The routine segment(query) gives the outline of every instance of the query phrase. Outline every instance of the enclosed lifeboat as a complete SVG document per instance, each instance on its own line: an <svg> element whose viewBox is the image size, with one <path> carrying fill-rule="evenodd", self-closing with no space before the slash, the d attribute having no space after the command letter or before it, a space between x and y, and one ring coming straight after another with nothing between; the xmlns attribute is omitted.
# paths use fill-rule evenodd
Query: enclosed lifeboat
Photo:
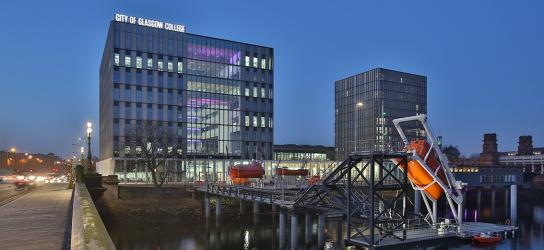
<svg viewBox="0 0 544 250"><path fill-rule="evenodd" d="M420 188L423 188L433 182L433 178L417 160L408 160L408 171L407 173L408 177L413 184ZM426 155L429 150L433 150L429 155L426 162L433 172L436 172L437 168L440 167L440 163L438 155L436 153L425 140L413 140L407 149L415 151L420 158L424 159ZM443 191L439 184L435 182L423 191L435 200L437 200L443 195ZM438 170L437 175L444 184L448 186L448 181L445 174L442 168ZM406 166L399 166L404 170L406 170ZM395 160L394 161L396 165L398 163L399 159Z"/></svg>
<svg viewBox="0 0 544 250"><path fill-rule="evenodd" d="M496 243L502 241L502 237L499 235L493 235L490 233L480 233L480 235L474 235L473 238L473 242L477 244L489 244Z"/></svg>
<svg viewBox="0 0 544 250"><path fill-rule="evenodd" d="M308 174L308 170L304 169L290 170L292 169L282 168L276 168L276 175L289 176L307 176Z"/></svg>
<svg viewBox="0 0 544 250"><path fill-rule="evenodd" d="M257 162L253 162L249 164L239 164L229 167L229 175L231 179L234 184L246 184L249 182L249 178L262 178L265 173L265 171L261 163Z"/></svg>

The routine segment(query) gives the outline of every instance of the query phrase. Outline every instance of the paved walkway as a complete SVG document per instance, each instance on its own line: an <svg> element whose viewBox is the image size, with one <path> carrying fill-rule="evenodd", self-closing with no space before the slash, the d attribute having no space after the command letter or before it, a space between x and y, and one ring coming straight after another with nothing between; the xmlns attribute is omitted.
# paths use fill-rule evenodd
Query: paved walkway
<svg viewBox="0 0 544 250"><path fill-rule="evenodd" d="M70 210L71 190L66 189L66 184L45 184L28 194L10 203L0 207L0 249L69 249L69 242L71 222Z"/></svg>

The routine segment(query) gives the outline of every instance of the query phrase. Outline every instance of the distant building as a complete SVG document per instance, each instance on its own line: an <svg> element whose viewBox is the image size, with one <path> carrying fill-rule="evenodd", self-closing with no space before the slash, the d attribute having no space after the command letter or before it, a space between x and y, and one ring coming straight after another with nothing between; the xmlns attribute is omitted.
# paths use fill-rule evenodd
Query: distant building
<svg viewBox="0 0 544 250"><path fill-rule="evenodd" d="M333 147L322 146L308 145L285 144L283 145L274 145L273 153L274 155L274 160L305 160L320 161L324 160L333 161L335 160L335 148Z"/></svg>
<svg viewBox="0 0 544 250"><path fill-rule="evenodd" d="M61 157L56 155L52 153L46 154L42 154L26 153L6 151L0 151L0 168L8 171L14 173L29 173L42 174L60 172L64 172L64 161Z"/></svg>
<svg viewBox="0 0 544 250"><path fill-rule="evenodd" d="M400 150L403 146L400 138L392 122L393 119L427 113L427 78L424 76L380 68L376 68L335 82L335 136L336 158L342 160L352 153L363 151ZM422 130L414 123L409 123L402 126L407 129L409 137L421 135Z"/></svg>
<svg viewBox="0 0 544 250"><path fill-rule="evenodd" d="M480 155L480 161L481 161L483 165L498 165L498 155L499 157L498 151L497 136L494 132L489 134L484 134L484 136L482 152Z"/></svg>

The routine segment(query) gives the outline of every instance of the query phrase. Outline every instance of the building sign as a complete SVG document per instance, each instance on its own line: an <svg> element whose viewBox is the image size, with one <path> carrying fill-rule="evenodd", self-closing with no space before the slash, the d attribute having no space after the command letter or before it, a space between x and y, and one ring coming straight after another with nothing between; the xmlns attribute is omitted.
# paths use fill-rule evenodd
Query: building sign
<svg viewBox="0 0 544 250"><path fill-rule="evenodd" d="M155 20L142 18L115 13L115 21L127 23L142 26L155 28L179 32L185 32L185 26L183 25L169 23Z"/></svg>

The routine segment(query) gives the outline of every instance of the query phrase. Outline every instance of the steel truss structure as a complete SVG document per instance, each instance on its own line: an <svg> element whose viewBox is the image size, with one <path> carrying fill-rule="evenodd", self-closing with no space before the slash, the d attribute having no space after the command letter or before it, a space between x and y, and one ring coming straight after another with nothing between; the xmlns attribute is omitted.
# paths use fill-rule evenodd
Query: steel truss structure
<svg viewBox="0 0 544 250"><path fill-rule="evenodd" d="M346 244L362 245L373 248L379 245L381 241L391 238L398 240L405 240L408 217L406 212L408 185L407 173L401 170L401 166L407 163L406 153L393 153L373 152L375 153L357 154L352 155L338 166L321 184L313 186L304 192L295 202L294 207L329 211L334 210L343 212L347 222L347 233ZM392 163L391 159L397 159L397 164Z"/></svg>

